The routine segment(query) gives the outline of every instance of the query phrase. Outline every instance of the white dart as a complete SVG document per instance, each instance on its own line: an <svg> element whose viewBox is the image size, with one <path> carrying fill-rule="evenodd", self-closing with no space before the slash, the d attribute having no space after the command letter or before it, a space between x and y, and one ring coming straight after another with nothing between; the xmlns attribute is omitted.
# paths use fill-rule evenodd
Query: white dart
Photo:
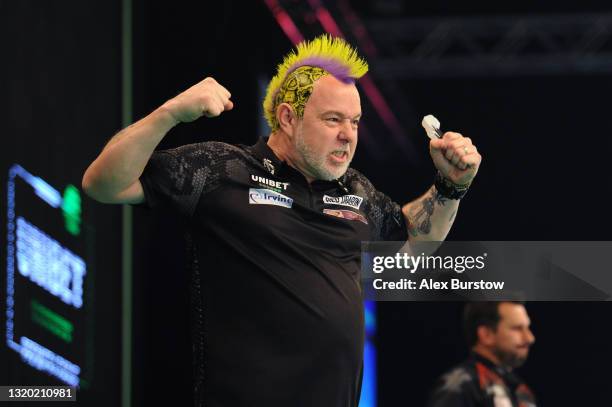
<svg viewBox="0 0 612 407"><path fill-rule="evenodd" d="M425 115L421 123L430 139L442 138L442 133L440 130L440 124L439 120L432 115Z"/></svg>
<svg viewBox="0 0 612 407"><path fill-rule="evenodd" d="M425 115L421 123L427 134L430 139L440 139L444 136L440 128L440 124L439 120L432 115ZM473 164L467 164L467 168L471 168ZM466 152L467 154L467 149Z"/></svg>

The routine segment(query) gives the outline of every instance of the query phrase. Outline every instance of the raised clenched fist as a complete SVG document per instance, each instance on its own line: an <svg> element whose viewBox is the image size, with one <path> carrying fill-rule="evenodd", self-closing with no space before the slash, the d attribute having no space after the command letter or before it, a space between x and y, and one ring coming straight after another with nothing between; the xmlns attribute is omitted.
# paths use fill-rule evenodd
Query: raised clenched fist
<svg viewBox="0 0 612 407"><path fill-rule="evenodd" d="M446 132L441 139L432 139L430 142L430 153L437 170L441 173L443 177L458 185L465 185L470 184L477 173L482 160L482 157L470 138L466 137L459 133L453 132Z"/></svg>
<svg viewBox="0 0 612 407"><path fill-rule="evenodd" d="M191 122L203 116L210 117L214 117L218 116L223 112L233 109L233 103L230 99L231 95L228 90L211 77L208 77L165 103L164 106L174 118L178 122Z"/></svg>

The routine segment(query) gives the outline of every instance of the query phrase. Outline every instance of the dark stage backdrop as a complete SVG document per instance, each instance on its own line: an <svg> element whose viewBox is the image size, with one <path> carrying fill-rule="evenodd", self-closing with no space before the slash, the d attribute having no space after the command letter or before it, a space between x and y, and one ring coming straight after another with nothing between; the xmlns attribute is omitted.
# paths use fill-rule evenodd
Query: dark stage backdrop
<svg viewBox="0 0 612 407"><path fill-rule="evenodd" d="M7 237L12 233L7 229L9 169L16 163L23 168L15 180L15 213L38 230L27 227L22 230L32 245L39 243L39 254L46 263L36 262L30 252L24 255L32 273L48 277L37 284L15 270L14 315L15 343L24 336L81 368L78 380L81 387L75 405L92 406L117 406L120 397L121 333L120 208L96 204L79 193L67 199L64 192L70 184L80 190L83 172L111 135L120 128L120 2L32 1L0 1L0 48L2 52L0 71L0 129L2 144L0 151L0 217L2 225L0 244L2 263L0 286L0 385L60 385L65 384L47 371L61 374L61 370L39 354L27 364L18 353L7 347ZM78 262L72 264L71 289L73 296L68 304L51 293L50 283L69 270L61 266L52 273L51 264L58 265L59 251L53 250L52 240L81 258L86 262L82 296L78 294L79 280L75 279ZM80 226L79 234L69 234L64 224L66 211L45 203L35 191L45 191L45 184L62 194L62 204L70 203ZM32 363L47 372L33 369Z"/></svg>

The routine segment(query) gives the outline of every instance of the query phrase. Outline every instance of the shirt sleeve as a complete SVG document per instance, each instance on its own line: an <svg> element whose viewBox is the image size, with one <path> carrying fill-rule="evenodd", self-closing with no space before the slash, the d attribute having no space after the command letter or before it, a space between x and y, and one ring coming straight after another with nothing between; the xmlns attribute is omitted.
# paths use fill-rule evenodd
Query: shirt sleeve
<svg viewBox="0 0 612 407"><path fill-rule="evenodd" d="M205 189L210 189L210 185L218 181L219 175L218 167L220 156L214 153L219 149L218 143L207 142L186 145L174 149L155 151L151 157L140 178L144 193L146 206L153 208L163 205L169 206L184 216L191 217L194 213L201 195Z"/></svg>
<svg viewBox="0 0 612 407"><path fill-rule="evenodd" d="M401 241L408 239L407 226L399 204L395 202L385 194L377 190L367 178L355 170L351 170L351 190L358 195L362 196L366 199L367 205L365 210L368 218L373 224L373 228L374 240Z"/></svg>

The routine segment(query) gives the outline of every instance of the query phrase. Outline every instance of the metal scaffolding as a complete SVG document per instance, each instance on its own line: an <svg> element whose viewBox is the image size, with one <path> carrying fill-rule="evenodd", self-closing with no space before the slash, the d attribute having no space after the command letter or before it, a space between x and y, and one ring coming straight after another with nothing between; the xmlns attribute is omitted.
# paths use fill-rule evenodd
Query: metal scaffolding
<svg viewBox="0 0 612 407"><path fill-rule="evenodd" d="M477 76L482 77L496 76L539 75L603 74L612 73L612 14L583 14L579 15L539 15L447 18L399 18L379 20L365 20L365 24L379 51L379 56L371 65L377 76L398 79Z"/></svg>

